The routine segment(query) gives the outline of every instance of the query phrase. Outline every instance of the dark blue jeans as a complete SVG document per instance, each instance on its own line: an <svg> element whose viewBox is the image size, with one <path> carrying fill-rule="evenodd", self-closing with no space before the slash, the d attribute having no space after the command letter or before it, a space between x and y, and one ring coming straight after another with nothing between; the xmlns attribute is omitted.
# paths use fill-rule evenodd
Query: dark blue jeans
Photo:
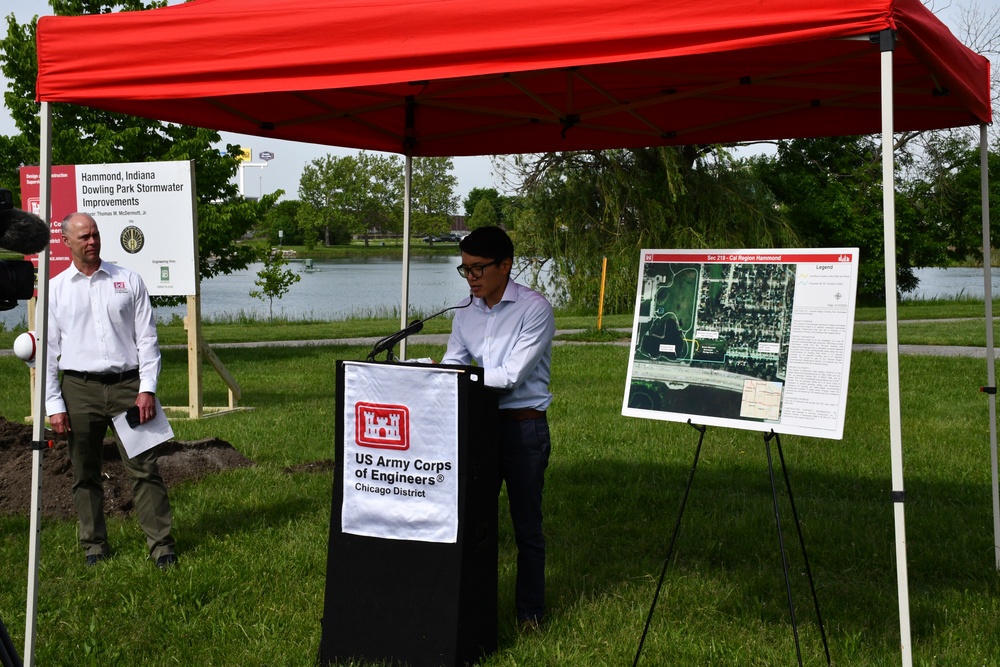
<svg viewBox="0 0 1000 667"><path fill-rule="evenodd" d="M506 483L510 512L518 551L515 600L519 620L541 620L545 610L545 540L542 528L542 505L544 474L548 464L551 448L549 430L546 417L521 421L500 421L498 494L501 483Z"/></svg>

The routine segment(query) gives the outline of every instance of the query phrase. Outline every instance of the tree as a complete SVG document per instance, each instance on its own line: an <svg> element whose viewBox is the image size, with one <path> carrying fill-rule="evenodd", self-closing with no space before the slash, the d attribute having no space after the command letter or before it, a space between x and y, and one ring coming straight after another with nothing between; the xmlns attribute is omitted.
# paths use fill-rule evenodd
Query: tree
<svg viewBox="0 0 1000 667"><path fill-rule="evenodd" d="M239 146L229 145L222 154L215 146L221 139L216 131L172 124L68 104L52 105L52 164L76 164L192 160L195 166L200 272L202 278L243 269L257 259L257 250L238 241L257 224L279 195L269 195L256 202L241 198L234 180L238 166ZM0 137L0 186L19 194L18 167L39 163L39 105L34 102L37 70L35 46L37 19L26 25L19 25L12 15L7 17L7 34L0 42L3 59L0 68L9 81L9 89L3 97L20 134L13 137ZM163 6L165 2L144 3L139 0L49 0L56 15L96 14L120 10L134 11ZM157 305L180 302L179 297L155 297Z"/></svg>
<svg viewBox="0 0 1000 667"><path fill-rule="evenodd" d="M327 156L315 159L305 167L300 178L299 195L303 205L298 214L298 219L304 230L308 246L310 241L322 237L325 246L349 243L354 225L354 208L360 196L358 192L358 161L354 156Z"/></svg>
<svg viewBox="0 0 1000 667"><path fill-rule="evenodd" d="M860 248L859 299L871 303L885 303L884 237L881 172L881 146L877 136L861 136L780 141L777 156L755 159L755 171L780 204L783 214L801 238L804 247L856 247ZM896 244L897 287L900 293L912 291L919 284L913 273L913 267L934 265L943 258L941 234L929 225L925 205L910 197L924 189L913 181L897 183L895 240ZM896 156L903 165L909 165L913 159L905 150Z"/></svg>
<svg viewBox="0 0 1000 667"><path fill-rule="evenodd" d="M358 205L356 226L367 247L370 234L400 233L402 228L402 183L403 167L402 160L397 156L381 156L362 151L358 156L359 177L365 185Z"/></svg>
<svg viewBox="0 0 1000 667"><path fill-rule="evenodd" d="M511 206L512 198L500 195L496 188L472 188L464 200L464 209L467 226L471 229L481 225L472 221L481 202L485 201L489 203L496 221L487 224L505 225L505 212Z"/></svg>
<svg viewBox="0 0 1000 667"><path fill-rule="evenodd" d="M268 301L269 307L269 320L273 320L273 300L282 298L290 289L291 285L300 281L301 276L285 268L288 264L282 253L278 252L268 252L265 257L263 266L257 275L258 277L255 283L260 289L250 291L249 296Z"/></svg>
<svg viewBox="0 0 1000 667"><path fill-rule="evenodd" d="M304 245L304 234L300 228L297 216L302 204L301 200L284 200L279 202L265 215L263 227L271 246L284 244L289 245Z"/></svg>
<svg viewBox="0 0 1000 667"><path fill-rule="evenodd" d="M483 198L477 202L473 215L466 220L466 224L469 229L475 229L487 226L494 226L499 224L499 217L489 199Z"/></svg>
<svg viewBox="0 0 1000 667"><path fill-rule="evenodd" d="M303 227L315 229L317 238L321 231L326 245L348 243L353 235L363 236L367 246L370 234L398 230L401 225L402 164L400 158L393 156L381 156L362 151L358 155L341 157L329 155L315 160L305 168L300 179L299 193L304 205L299 211L298 218Z"/></svg>
<svg viewBox="0 0 1000 667"><path fill-rule="evenodd" d="M929 235L933 235L939 255L927 266L951 261L983 263L983 252L980 152L976 141L963 133L935 133L922 145L924 158L919 176L904 184L903 193ZM996 210L1000 203L1000 156L994 139L994 147L988 154L990 211ZM991 228L991 246L995 248L1000 236L1000 228L994 224Z"/></svg>
<svg viewBox="0 0 1000 667"><path fill-rule="evenodd" d="M494 208L498 208L500 196L498 191L494 188L485 188L475 187L470 190L463 202L464 212L467 219L472 217L480 200L486 199L490 201Z"/></svg>
<svg viewBox="0 0 1000 667"><path fill-rule="evenodd" d="M515 156L508 159L504 169L519 175L521 199L510 210L508 226L520 257L551 259L551 274L560 293L556 298L572 308L588 311L597 310L603 258L609 259L604 305L608 313L627 312L634 306L640 248L770 247L795 244L795 235L783 221L771 196L742 164L717 147L685 146Z"/></svg>
<svg viewBox="0 0 1000 667"><path fill-rule="evenodd" d="M453 193L458 181L452 173L454 168L452 159L443 157L413 158L411 193L411 234L416 236L439 235L448 231L451 225L451 218L458 206L458 197Z"/></svg>

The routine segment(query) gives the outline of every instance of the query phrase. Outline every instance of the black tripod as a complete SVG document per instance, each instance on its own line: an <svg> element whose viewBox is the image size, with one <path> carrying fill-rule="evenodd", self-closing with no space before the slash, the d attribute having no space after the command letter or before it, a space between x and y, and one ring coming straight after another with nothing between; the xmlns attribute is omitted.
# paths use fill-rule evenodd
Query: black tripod
<svg viewBox="0 0 1000 667"><path fill-rule="evenodd" d="M2 618L0 618L0 664L4 667L22 667L22 662L16 651L4 625Z"/></svg>
<svg viewBox="0 0 1000 667"><path fill-rule="evenodd" d="M791 587L791 583L780 515L778 497L770 445L771 438L775 440L790 503L797 530L805 568L808 578L824 648L827 664L831 664L829 650L812 575L807 556L801 526L795 504L778 434L772 430L764 436L772 494L773 504L789 608L799 667L803 664ZM633 663L633 667L638 666L645 639L647 635L679 530L684 510L693 481L698 462L706 427L693 424L689 419L687 423L700 432L694 458L665 560L662 567L659 580Z"/></svg>

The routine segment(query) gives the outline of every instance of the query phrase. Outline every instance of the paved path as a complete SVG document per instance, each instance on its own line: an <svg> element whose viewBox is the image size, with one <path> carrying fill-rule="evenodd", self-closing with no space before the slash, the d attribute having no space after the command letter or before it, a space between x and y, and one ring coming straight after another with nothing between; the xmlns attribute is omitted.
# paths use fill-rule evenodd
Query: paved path
<svg viewBox="0 0 1000 667"><path fill-rule="evenodd" d="M373 345L381 337L359 337L355 338L307 340L266 342L220 343L210 345L214 349L243 348L290 347L329 346L334 345ZM960 346L899 345L900 354L913 355L986 358L986 348ZM417 334L407 338L413 344L430 344L447 345L448 334ZM853 351L867 351L884 353L888 350L886 344L853 344ZM584 329L557 330L556 336L580 333ZM573 345L594 344L574 341L563 341L555 340L554 345ZM629 346L631 341L616 341L609 343L599 343L621 346ZM161 346L165 349L185 349L185 345ZM995 355L1000 358L1000 348L995 348Z"/></svg>
<svg viewBox="0 0 1000 667"><path fill-rule="evenodd" d="M263 348L278 347L311 347L341 345L353 345L357 346L374 345L381 337L373 337L280 341L217 343L211 344L212 349ZM899 345L899 354L910 355L960 357L986 358L986 347L915 345ZM407 339L412 343L446 345L449 334L416 334ZM886 353L887 348L886 344L854 344L852 349L856 352L865 351ZM584 329L566 329L556 331L556 336L580 333ZM579 345L592 343L556 340L555 345ZM186 349L186 345L162 345L162 350ZM609 343L599 343L622 346L630 346L630 341L616 341ZM13 352L9 349L0 349L0 356L12 356ZM995 356L1000 357L1000 348L995 348Z"/></svg>

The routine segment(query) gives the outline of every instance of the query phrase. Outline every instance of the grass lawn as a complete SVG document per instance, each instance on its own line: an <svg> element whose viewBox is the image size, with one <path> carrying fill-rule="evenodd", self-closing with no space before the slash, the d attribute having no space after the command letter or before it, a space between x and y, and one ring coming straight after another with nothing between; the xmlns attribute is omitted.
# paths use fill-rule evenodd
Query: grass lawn
<svg viewBox="0 0 1000 667"><path fill-rule="evenodd" d="M332 483L330 473L288 473L287 466L334 456L334 370L337 359L364 359L369 347L324 346L300 348L222 349L217 353L244 389L242 404L254 410L202 420L172 422L178 440L221 437L258 464L176 487L171 493L180 567L162 573L145 560L144 541L135 518L108 522L116 558L89 570L76 544L75 521L42 521L36 659L39 665L313 665L321 631ZM553 353L552 458L546 482L549 622L542 633L523 635L515 628L513 602L515 552L504 500L500 499L499 650L480 663L485 667L632 665L688 476L698 434L688 425L621 417L628 349L616 345L557 346ZM905 356L900 359L911 627L915 666L981 666L1000 665L1000 583L993 546L987 399L978 389L986 380L984 360ZM641 665L791 665L797 661L776 533L763 437L755 432L709 428L674 554L644 648ZM853 355L845 437L840 442L784 435L782 442L834 665L900 665L898 604L890 477L885 354L864 352ZM0 516L0 613L19 652L24 644L29 519ZM781 507L804 664L827 664L784 491ZM13 421L28 413L27 370L14 357L0 357L0 414ZM187 405L186 352L166 349L159 396L165 405ZM394 327L377 321L304 325L313 337L380 335ZM205 338L247 340L281 339L282 325L232 325L224 334L209 325ZM221 381L206 369L205 405L224 405L227 399ZM408 355L439 358L444 347L413 344ZM560 317L559 328L588 328L594 324ZM605 327L631 326L623 316ZM182 336L166 327L165 342Z"/></svg>

